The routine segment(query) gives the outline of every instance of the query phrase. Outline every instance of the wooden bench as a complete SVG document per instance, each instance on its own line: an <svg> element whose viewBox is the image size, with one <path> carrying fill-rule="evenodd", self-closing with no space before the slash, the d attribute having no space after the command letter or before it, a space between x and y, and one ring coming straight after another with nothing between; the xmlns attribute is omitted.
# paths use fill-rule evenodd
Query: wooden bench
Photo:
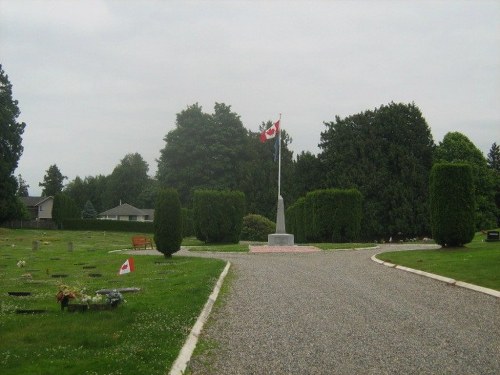
<svg viewBox="0 0 500 375"><path fill-rule="evenodd" d="M147 246L150 246L151 249L153 249L153 243L152 239L148 238L144 236L133 236L132 239L132 244L134 249L141 248L147 249Z"/></svg>

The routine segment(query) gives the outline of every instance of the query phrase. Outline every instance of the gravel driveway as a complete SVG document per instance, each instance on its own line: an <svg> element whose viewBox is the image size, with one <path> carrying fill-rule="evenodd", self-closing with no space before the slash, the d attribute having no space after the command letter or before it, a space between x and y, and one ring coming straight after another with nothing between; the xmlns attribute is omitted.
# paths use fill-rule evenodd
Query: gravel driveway
<svg viewBox="0 0 500 375"><path fill-rule="evenodd" d="M203 254L230 260L235 275L226 303L214 311L203 332L203 337L218 344L211 352L193 357L188 367L192 374L500 374L500 301L496 298L377 264L369 259L372 255L385 249L323 252L304 254ZM389 250L398 249L393 245Z"/></svg>

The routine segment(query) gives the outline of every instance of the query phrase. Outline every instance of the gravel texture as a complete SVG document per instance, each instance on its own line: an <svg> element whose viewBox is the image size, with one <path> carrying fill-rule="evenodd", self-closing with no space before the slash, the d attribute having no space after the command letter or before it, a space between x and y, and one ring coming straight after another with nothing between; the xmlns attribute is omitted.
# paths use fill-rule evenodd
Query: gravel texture
<svg viewBox="0 0 500 375"><path fill-rule="evenodd" d="M302 254L202 254L230 260L235 276L225 303L212 314L201 338L216 344L213 349L193 357L187 369L193 374L500 374L500 299L380 265L370 260L371 255L386 249L393 250L401 248L394 245L371 250L322 252ZM188 254L184 249L179 255Z"/></svg>

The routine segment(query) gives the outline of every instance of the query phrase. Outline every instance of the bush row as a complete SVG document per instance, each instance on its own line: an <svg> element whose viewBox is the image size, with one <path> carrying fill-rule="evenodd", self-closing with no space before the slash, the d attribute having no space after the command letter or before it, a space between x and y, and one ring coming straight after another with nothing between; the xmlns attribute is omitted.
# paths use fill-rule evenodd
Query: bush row
<svg viewBox="0 0 500 375"><path fill-rule="evenodd" d="M194 192L193 205L193 212L195 220L195 229L196 237L200 240L209 243L238 243L242 227L242 222L245 211L245 196L242 192L233 191L198 190Z"/></svg>
<svg viewBox="0 0 500 375"><path fill-rule="evenodd" d="M108 220L88 219L66 219L62 221L62 229L69 230L109 231L128 232L149 233L153 233L153 222L129 221Z"/></svg>
<svg viewBox="0 0 500 375"><path fill-rule="evenodd" d="M357 240L360 234L362 213L362 194L356 189L340 190L342 189L324 189L314 191L307 193L306 197L298 200L291 206L287 210L288 231L294 234L296 242L351 242Z"/></svg>

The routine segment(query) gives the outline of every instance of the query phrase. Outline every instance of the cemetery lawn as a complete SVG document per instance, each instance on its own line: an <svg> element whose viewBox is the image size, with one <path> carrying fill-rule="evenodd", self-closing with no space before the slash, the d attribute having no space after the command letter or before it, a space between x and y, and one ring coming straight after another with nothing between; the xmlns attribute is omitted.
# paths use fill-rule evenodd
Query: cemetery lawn
<svg viewBox="0 0 500 375"><path fill-rule="evenodd" d="M452 278L458 281L462 281L497 290L500 290L500 242L483 242L485 235L477 233L473 241L462 248L452 248L432 250L422 250L391 252L387 252L377 255L377 258L392 263Z"/></svg>
<svg viewBox="0 0 500 375"><path fill-rule="evenodd" d="M131 248L131 233L68 231L12 230L0 228L0 366L2 375L23 374L164 374L170 369L226 263L220 260L178 256L168 259L162 256L140 256L108 251ZM140 292L123 294L126 301L112 311L89 311L81 313L62 312L55 296L61 282L79 290L85 288L87 294L94 295L95 291L102 288L110 289L132 287L141 288ZM134 258L135 272L119 276L118 269L129 256ZM39 314L18 314L15 310L46 310ZM31 296L11 296L7 292L30 292ZM32 251L33 240L41 241L39 250ZM67 251L70 240L73 244L73 251ZM25 267L15 265L21 260L25 261Z"/></svg>
<svg viewBox="0 0 500 375"><path fill-rule="evenodd" d="M319 248L323 250L353 250L363 248L367 248L376 247L377 245L373 243L311 243L310 246L314 246Z"/></svg>

